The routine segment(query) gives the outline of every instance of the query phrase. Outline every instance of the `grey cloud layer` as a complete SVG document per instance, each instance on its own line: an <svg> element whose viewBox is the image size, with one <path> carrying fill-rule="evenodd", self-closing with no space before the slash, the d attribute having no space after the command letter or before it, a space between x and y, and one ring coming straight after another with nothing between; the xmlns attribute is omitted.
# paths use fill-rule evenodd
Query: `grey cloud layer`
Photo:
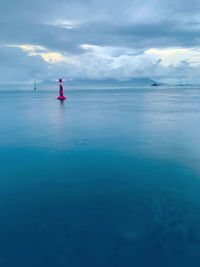
<svg viewBox="0 0 200 267"><path fill-rule="evenodd" d="M88 44L92 45L134 49L141 53L145 50L152 48L185 47L190 48L199 46L200 30L200 21L199 17L200 9L200 2L195 0L189 1L171 0L167 1L149 0L139 1L123 0L112 0L108 1L90 0L60 1L50 0L36 1L14 0L12 2L6 1L1 2L0 18L1 28L0 26L1 70L1 76L3 76L5 64L7 69L11 69L18 63L18 67L27 79L34 75L34 71L45 74L48 70L48 64L38 57L31 57L16 48L10 49L1 48L7 45L23 44L38 45L43 46L51 51L73 55L81 55L88 52L80 47L81 44ZM61 22L74 20L77 24L70 29L64 28ZM54 67L54 72L60 71L60 67ZM65 65L66 71L68 68L67 63ZM31 68L28 74L27 67ZM31 65L28 67L29 61Z"/></svg>

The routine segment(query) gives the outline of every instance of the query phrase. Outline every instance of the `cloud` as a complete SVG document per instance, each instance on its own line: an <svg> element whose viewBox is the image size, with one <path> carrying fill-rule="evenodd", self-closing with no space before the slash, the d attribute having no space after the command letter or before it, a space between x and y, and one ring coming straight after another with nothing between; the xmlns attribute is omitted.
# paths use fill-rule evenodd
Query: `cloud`
<svg viewBox="0 0 200 267"><path fill-rule="evenodd" d="M1 47L0 50L0 56L1 60L0 69L0 79L1 83L13 83L15 82L20 83L32 81L35 79L39 80L43 80L48 70L48 65L41 57L37 56L33 57L26 56L25 57L24 52L17 48L13 47L12 48L8 47Z"/></svg>
<svg viewBox="0 0 200 267"><path fill-rule="evenodd" d="M75 27L79 27L77 26L81 24L81 22L80 21L70 20L61 20L59 19L54 22L50 22L46 24L49 25L47 24L52 25L62 28L67 29L67 30L77 28Z"/></svg>
<svg viewBox="0 0 200 267"><path fill-rule="evenodd" d="M192 66L200 66L200 48L194 48L190 49L186 48L167 48L165 49L147 49L149 50L145 51L145 54L150 55L153 57L161 59L163 65L167 66L172 65L177 65L181 63L179 62L187 62Z"/></svg>
<svg viewBox="0 0 200 267"><path fill-rule="evenodd" d="M199 79L199 69L200 49L193 49L171 48L167 49L148 49L144 51L139 51L134 49L119 47L103 47L95 45L83 44L81 46L85 53L77 54L73 54L53 52L42 46L26 45L10 45L5 48L7 49L14 50L17 55L16 50L21 50L20 56L26 53L30 60L20 61L23 74L23 64L30 64L27 68L25 73L29 80L34 77L40 77L40 79L55 79L59 76L65 77L69 79L86 79L101 79L114 78L119 80L143 77L152 78L161 82L174 83L188 83L196 84ZM34 75L32 70L35 63L38 69ZM18 73L20 69L18 65ZM22 76L18 74L18 78Z"/></svg>
<svg viewBox="0 0 200 267"><path fill-rule="evenodd" d="M11 5L8 1L3 0L1 4L0 17L0 52L2 59L0 65L1 72L0 77L0 83L13 71L13 67L18 64L17 69L18 74L16 79L29 80L34 76L39 77L43 75L43 79L52 79L61 74L72 78L105 78L110 77L119 79L145 76L159 80L178 81L200 81L197 74L199 70L199 38L200 21L199 17L200 3L195 0L187 1L173 0L146 0L142 1L136 0L107 0L63 1L48 0L38 1L13 0Z"/></svg>

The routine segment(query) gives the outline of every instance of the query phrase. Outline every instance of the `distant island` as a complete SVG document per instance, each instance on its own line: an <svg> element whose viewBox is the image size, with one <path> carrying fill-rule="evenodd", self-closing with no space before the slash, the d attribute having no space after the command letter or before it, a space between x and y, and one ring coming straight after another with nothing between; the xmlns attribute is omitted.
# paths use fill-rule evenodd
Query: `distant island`
<svg viewBox="0 0 200 267"><path fill-rule="evenodd" d="M152 84L150 85L152 86L160 86L160 84L154 83Z"/></svg>
<svg viewBox="0 0 200 267"><path fill-rule="evenodd" d="M136 78L120 80L112 78L108 79L70 79L63 77L63 83L64 89L106 89L125 88L142 87L159 86L163 84L149 78ZM58 88L58 82L59 76L58 79L50 80L38 81L37 84L37 90L44 89L57 90ZM25 82L21 84L20 83L14 84L0 84L0 88L7 89L11 89L16 88L25 90L28 89L33 88L34 82L34 80L31 84L29 83L25 83Z"/></svg>
<svg viewBox="0 0 200 267"><path fill-rule="evenodd" d="M156 86L161 85L160 83L149 78L135 78L123 80L111 79L112 78L108 79L68 79L65 80L64 85L65 86L73 88L99 88L99 89L104 88L129 88L139 86ZM58 82L54 81L44 81L43 84L55 84Z"/></svg>

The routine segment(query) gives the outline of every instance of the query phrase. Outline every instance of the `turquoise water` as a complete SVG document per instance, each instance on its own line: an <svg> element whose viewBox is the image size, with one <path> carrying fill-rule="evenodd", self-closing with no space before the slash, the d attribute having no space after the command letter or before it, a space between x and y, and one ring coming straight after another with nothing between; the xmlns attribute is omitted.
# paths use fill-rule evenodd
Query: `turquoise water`
<svg viewBox="0 0 200 267"><path fill-rule="evenodd" d="M104 266L113 267L146 266L171 267L200 266L200 143L199 139L200 127L200 88L136 88L134 89L64 91L68 98L63 104L56 100L57 91L0 91L0 98L0 215L0 266L5 267L15 266L26 267L44 266L95 267Z"/></svg>

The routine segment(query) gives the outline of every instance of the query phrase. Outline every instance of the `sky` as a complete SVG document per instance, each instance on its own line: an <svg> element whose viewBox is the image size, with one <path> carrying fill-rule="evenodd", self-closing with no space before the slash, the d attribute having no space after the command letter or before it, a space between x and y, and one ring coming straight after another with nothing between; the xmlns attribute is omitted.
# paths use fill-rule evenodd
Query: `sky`
<svg viewBox="0 0 200 267"><path fill-rule="evenodd" d="M14 0L10 1L1 0L0 19L0 83L25 83L29 82L54 80L60 77L67 79L108 79L112 78L122 80L145 77L161 82L172 84L186 83L191 84L200 84L200 1L194 0L187 1L183 0L96 0Z"/></svg>

